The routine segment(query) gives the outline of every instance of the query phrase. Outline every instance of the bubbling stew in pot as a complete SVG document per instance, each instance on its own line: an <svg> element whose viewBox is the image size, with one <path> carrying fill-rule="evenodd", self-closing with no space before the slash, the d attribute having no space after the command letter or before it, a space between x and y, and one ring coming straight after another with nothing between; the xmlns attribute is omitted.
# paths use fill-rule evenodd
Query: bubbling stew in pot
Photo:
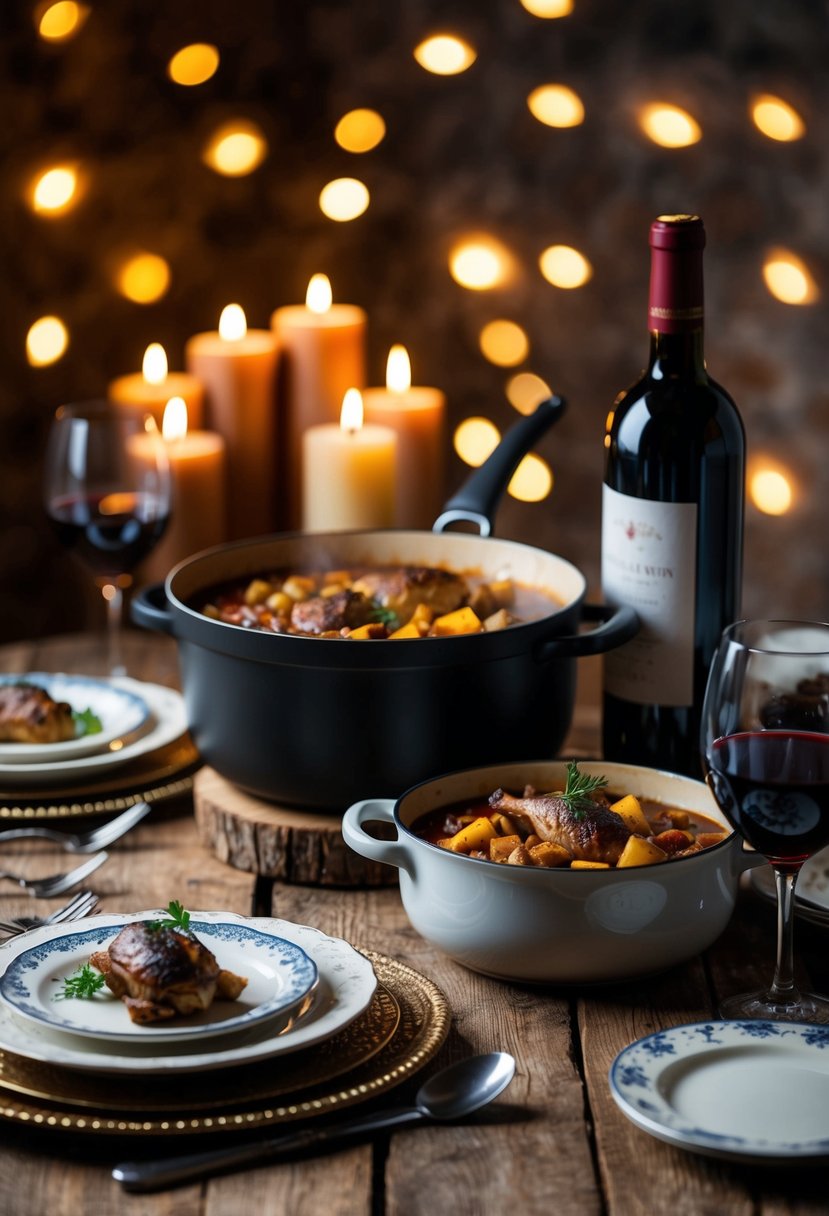
<svg viewBox="0 0 829 1216"><path fill-rule="evenodd" d="M208 617L238 626L277 633L352 640L413 639L496 631L548 615L562 605L550 590L522 584L508 577L488 579L472 572L459 573L439 567L413 566L361 567L320 571L281 570L223 584L201 593L198 608Z"/></svg>

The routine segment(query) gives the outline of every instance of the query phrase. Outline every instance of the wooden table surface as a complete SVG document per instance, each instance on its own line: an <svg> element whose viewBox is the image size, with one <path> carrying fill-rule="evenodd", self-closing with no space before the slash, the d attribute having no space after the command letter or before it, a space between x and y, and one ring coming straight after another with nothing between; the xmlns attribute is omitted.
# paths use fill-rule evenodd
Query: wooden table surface
<svg viewBox="0 0 829 1216"><path fill-rule="evenodd" d="M293 886L256 878L221 864L198 843L187 799L157 807L141 826L111 850L110 861L90 880L104 911L129 912L166 904L172 894L190 907L289 918L402 960L432 979L446 994L454 1016L449 1039L422 1076L440 1065L480 1050L507 1049L517 1060L517 1075L508 1090L491 1108L463 1125L416 1128L310 1161L263 1167L154 1195L125 1195L109 1175L113 1162L148 1150L148 1141L119 1142L0 1124L0 1214L7 1216L232 1216L428 1214L543 1216L629 1216L668 1212L675 1216L728 1212L730 1216L799 1216L829 1212L829 1170L742 1167L691 1155L653 1139L628 1122L613 1103L607 1080L609 1065L624 1045L655 1030L712 1017L719 996L763 983L768 977L774 946L774 912L749 890L742 893L729 930L706 955L658 977L615 986L556 991L499 982L468 972L429 947L407 924L396 889L342 891ZM102 672L98 640L83 635L0 648L0 671L63 670ZM130 633L127 650L129 674L175 686L178 676L174 645L167 640ZM802 973L818 988L829 990L826 931L800 923L797 937ZM64 867L66 858L42 842L8 844L5 860L45 874ZM586 751L595 737L596 712L589 705L578 712L573 744ZM31 911L32 900L8 894L3 883L0 916ZM183 1151L183 1141L152 1143L159 1153ZM392 1098L410 1098L418 1081L392 1091Z"/></svg>

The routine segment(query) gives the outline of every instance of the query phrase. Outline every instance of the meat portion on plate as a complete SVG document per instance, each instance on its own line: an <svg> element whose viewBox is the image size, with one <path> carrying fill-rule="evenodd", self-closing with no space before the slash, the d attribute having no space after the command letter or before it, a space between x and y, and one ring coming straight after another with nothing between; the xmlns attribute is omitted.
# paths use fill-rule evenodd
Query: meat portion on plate
<svg viewBox="0 0 829 1216"><path fill-rule="evenodd" d="M66 741L75 738L76 731L72 708L68 703L55 701L42 687L22 681L0 686L0 742L37 743L53 743Z"/></svg>
<svg viewBox="0 0 829 1216"><path fill-rule="evenodd" d="M132 1021L141 1024L168 1020L178 1015L187 1015L207 1009L215 998L237 1000L248 980L221 968L213 954L193 934L174 928L149 922L134 922L124 927L107 949L91 955L90 963L104 974L108 988L124 1001Z"/></svg>

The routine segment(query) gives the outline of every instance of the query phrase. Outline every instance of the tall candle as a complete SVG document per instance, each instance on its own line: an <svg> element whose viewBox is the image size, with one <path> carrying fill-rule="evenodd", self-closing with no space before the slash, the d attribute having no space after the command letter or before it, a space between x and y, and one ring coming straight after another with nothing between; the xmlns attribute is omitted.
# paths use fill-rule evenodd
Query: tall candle
<svg viewBox="0 0 829 1216"><path fill-rule="evenodd" d="M344 396L339 424L326 424L308 428L303 437L303 467L302 526L309 531L382 528L390 526L394 518L395 481L397 438L393 430L387 427L363 425L363 406L359 391L352 388Z"/></svg>
<svg viewBox="0 0 829 1216"><path fill-rule="evenodd" d="M160 343L151 343L146 349L142 364L142 372L120 376L108 385L108 399L121 408L135 408L153 415L157 426L161 429L166 402L173 397L183 398L186 402L190 425L195 428L202 426L204 387L196 376L183 372L169 372L166 351Z"/></svg>
<svg viewBox="0 0 829 1216"><path fill-rule="evenodd" d="M396 344L389 352L386 375L386 388L369 388L364 391L363 398L366 422L392 427L398 437L397 478L395 524L400 527L422 529L431 527L440 512L443 503L446 453L446 403L444 394L437 388L412 386L410 360L405 347Z"/></svg>
<svg viewBox="0 0 829 1216"><path fill-rule="evenodd" d="M218 331L195 334L186 345L187 367L204 382L206 390L206 410L209 426L223 435L227 448L228 482L228 533L231 540L264 534L277 528L276 395L277 341L269 330L248 329L244 312L238 305L228 305L222 312Z"/></svg>
<svg viewBox="0 0 829 1216"><path fill-rule="evenodd" d="M187 406L183 398L172 398L166 405L163 417L162 434L166 444L172 479L172 508L170 522L161 540L142 565L140 575L142 582L161 581L178 562L203 549L222 542L226 538L225 445L221 436L213 432L201 430L188 430ZM139 443L145 437L137 436Z"/></svg>
<svg viewBox="0 0 829 1216"><path fill-rule="evenodd" d="M299 525L301 498L302 435L311 426L337 422L344 394L351 387L362 388L365 382L365 352L366 314L360 307L347 304L333 304L330 282L325 275L314 275L309 283L305 305L282 306L273 313L271 323L282 353L280 376L280 415L284 431L282 474L287 522L290 527Z"/></svg>

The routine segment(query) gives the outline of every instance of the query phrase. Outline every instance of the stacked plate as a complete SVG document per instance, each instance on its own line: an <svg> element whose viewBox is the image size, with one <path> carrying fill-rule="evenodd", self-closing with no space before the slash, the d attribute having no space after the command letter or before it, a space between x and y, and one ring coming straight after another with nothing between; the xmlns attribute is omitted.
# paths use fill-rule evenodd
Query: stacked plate
<svg viewBox="0 0 829 1216"><path fill-rule="evenodd" d="M829 926L829 848L824 848L805 862L798 876L794 899L795 912L802 918L814 924L825 927ZM760 895L774 903L777 901L774 874L770 865L755 868L751 873L751 884Z"/></svg>

